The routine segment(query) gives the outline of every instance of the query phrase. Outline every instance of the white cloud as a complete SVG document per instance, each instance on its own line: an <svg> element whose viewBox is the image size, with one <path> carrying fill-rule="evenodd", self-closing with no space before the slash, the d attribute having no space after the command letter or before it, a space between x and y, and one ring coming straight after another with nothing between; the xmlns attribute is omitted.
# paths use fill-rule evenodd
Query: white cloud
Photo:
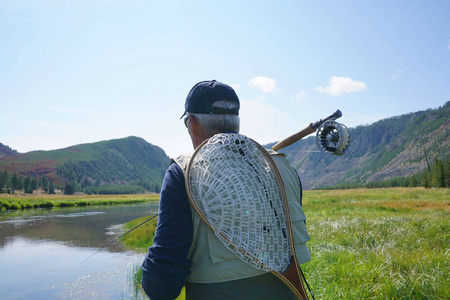
<svg viewBox="0 0 450 300"><path fill-rule="evenodd" d="M257 88L261 90L262 92L267 93L275 93L279 90L276 86L276 79L262 76L258 76L250 79L248 84L250 88Z"/></svg>
<svg viewBox="0 0 450 300"><path fill-rule="evenodd" d="M366 90L367 88L365 83L360 81L356 81L350 78L346 77L332 76L329 80L329 85L325 87L320 86L316 88L317 91L331 95L335 96L339 96L345 94Z"/></svg>
<svg viewBox="0 0 450 300"><path fill-rule="evenodd" d="M399 78L401 73L402 73L402 70L397 70L389 79L389 81L393 81Z"/></svg>
<svg viewBox="0 0 450 300"><path fill-rule="evenodd" d="M305 90L300 90L291 97L291 101L295 103L299 103L302 99L306 99L307 98L307 94Z"/></svg>
<svg viewBox="0 0 450 300"><path fill-rule="evenodd" d="M391 76L389 80L390 81L392 81L400 77L400 75L399 74L395 74Z"/></svg>

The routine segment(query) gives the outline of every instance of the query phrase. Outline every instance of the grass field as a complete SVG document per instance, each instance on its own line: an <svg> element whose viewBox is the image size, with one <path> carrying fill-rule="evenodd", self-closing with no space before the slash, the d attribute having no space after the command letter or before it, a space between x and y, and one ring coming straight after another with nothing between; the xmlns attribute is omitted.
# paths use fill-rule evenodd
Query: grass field
<svg viewBox="0 0 450 300"><path fill-rule="evenodd" d="M304 265L304 271L317 299L450 299L449 279L450 269L450 189L394 188L396 189L369 189L322 191L308 191L304 193L304 209L307 216L307 227L312 240L308 244L312 254L312 261Z"/></svg>
<svg viewBox="0 0 450 300"><path fill-rule="evenodd" d="M365 189L318 191L305 191L303 205L307 218L307 226L311 239L308 246L312 254L312 261L303 265L302 268L317 299L450 299L450 189L394 188L392 189ZM131 238L133 247L145 252L152 241L155 223L150 222L134 232L135 237ZM136 225L130 224L130 228Z"/></svg>
<svg viewBox="0 0 450 300"><path fill-rule="evenodd" d="M7 209L18 209L41 208L80 206L95 205L129 204L134 203L142 203L152 201L159 201L159 194L147 194L125 195L78 195L80 196L72 195L50 195L46 194L40 195L32 195L20 196L5 194L0 194L0 210L3 211Z"/></svg>

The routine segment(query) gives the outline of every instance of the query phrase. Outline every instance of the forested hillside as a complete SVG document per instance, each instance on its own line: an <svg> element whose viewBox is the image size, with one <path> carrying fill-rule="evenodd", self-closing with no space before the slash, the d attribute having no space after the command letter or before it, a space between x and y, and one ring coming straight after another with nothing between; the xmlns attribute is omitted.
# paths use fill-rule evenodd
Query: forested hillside
<svg viewBox="0 0 450 300"><path fill-rule="evenodd" d="M450 158L450 101L442 107L403 115L382 120L367 126L360 126L349 129L351 142L346 154L340 156L328 155L318 152L314 134L280 151L285 153L299 173L305 189L330 186L345 183L367 183L381 181L403 176L410 176L425 170L436 158L444 161ZM337 121L345 123L345 111L344 116Z"/></svg>
<svg viewBox="0 0 450 300"><path fill-rule="evenodd" d="M13 156L18 154L18 152L12 149L8 146L4 145L5 144L0 143L0 160L2 157L9 156Z"/></svg>
<svg viewBox="0 0 450 300"><path fill-rule="evenodd" d="M63 149L48 151L37 151L0 158L0 170L9 173L11 178L15 174L19 177L17 182L19 186L21 178L24 183L27 177L35 178L39 181L43 179L53 183L56 187L67 188L69 193L76 191L105 191L109 189L111 193L117 193L119 189L110 187L116 185L128 185L140 186L142 191L146 190L158 192L162 181L163 175L169 164L169 158L161 148L150 144L138 137L127 137L127 138L111 140L73 146ZM13 189L20 187L14 185Z"/></svg>

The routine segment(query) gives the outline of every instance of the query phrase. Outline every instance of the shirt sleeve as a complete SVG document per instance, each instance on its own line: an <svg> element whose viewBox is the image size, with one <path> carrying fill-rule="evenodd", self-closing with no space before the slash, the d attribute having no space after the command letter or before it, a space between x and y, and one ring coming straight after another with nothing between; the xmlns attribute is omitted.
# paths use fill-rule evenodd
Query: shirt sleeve
<svg viewBox="0 0 450 300"><path fill-rule="evenodd" d="M174 299L178 296L184 284L185 280L190 274L190 268L192 263L188 258L188 254L192 243L193 235L193 229L191 211L185 188L185 183L184 174L178 165L173 163L166 172L162 185L160 199L158 220L153 245L149 247L148 252L144 260L142 267L143 272L142 279L142 285L147 295L153 300Z"/></svg>

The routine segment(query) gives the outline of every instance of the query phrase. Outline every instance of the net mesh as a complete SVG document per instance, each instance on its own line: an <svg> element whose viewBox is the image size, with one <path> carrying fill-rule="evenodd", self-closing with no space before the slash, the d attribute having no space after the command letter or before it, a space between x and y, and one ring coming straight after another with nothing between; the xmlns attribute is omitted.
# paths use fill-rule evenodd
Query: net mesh
<svg viewBox="0 0 450 300"><path fill-rule="evenodd" d="M219 134L214 136L198 150L191 160L188 181L191 191L191 199L210 224L216 235L225 245L229 249L245 262L260 270L282 272L289 266L291 255L289 235L286 217L286 212L280 180L274 170L275 166L273 162L254 141L240 134Z"/></svg>

